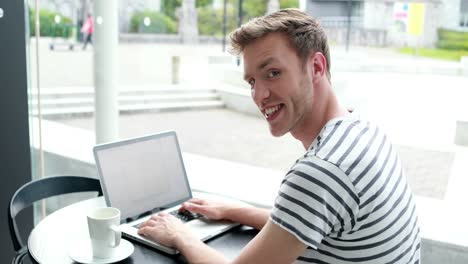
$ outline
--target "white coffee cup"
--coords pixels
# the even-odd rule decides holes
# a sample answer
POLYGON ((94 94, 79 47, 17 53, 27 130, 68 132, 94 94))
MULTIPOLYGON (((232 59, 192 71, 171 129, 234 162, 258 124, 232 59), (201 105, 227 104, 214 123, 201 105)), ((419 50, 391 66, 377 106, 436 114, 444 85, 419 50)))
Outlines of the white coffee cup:
POLYGON ((120 220, 120 216, 121 214, 119 209, 110 207, 103 207, 101 208, 95 208, 89 211, 87 215, 88 227, 92 246, 93 256, 97 258, 108 258, 112 256, 116 253, 116 247, 119 246, 121 238, 121 231, 119 230, 120 220))

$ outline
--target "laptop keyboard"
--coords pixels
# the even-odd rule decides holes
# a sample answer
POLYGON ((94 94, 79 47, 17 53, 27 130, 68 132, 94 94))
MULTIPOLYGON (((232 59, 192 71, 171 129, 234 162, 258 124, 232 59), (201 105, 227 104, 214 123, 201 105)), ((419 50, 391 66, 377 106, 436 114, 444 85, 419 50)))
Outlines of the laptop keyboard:
MULTIPOLYGON (((203 217, 203 215, 196 213, 195 213, 188 211, 184 211, 180 212, 179 210, 175 210, 168 213, 178 218, 184 223, 203 217)), ((134 227, 138 228, 141 223, 139 224, 134 225, 134 227)))
POLYGON ((177 218, 179 218, 183 223, 188 222, 199 218, 203 216, 202 215, 188 211, 180 211, 176 210, 169 213, 177 218))

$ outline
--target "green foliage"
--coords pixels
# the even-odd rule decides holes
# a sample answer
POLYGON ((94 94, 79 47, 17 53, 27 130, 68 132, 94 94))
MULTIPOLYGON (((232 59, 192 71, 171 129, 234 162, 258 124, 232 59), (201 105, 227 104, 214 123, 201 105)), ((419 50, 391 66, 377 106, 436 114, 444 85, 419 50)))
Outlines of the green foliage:
POLYGON ((439 40, 436 45, 438 48, 450 50, 463 50, 468 51, 468 41, 464 40, 458 40, 460 41, 454 40, 439 40))
POLYGON ((412 55, 416 55, 424 57, 428 57, 430 58, 448 60, 459 61, 462 56, 468 56, 468 51, 458 50, 435 49, 417 48, 410 47, 407 47, 399 49, 399 52, 406 54, 412 55))
MULTIPOLYGON (((246 23, 253 18, 265 15, 267 11, 268 0, 243 0, 243 7, 242 5, 243 16, 242 23, 246 23)), ((299 0, 281 0, 279 1, 281 9, 286 8, 299 8, 299 0)), ((238 12, 238 8, 239 0, 228 0, 228 4, 234 8, 237 16, 238 12)))
MULTIPOLYGON (((198 30, 201 35, 222 36, 223 24, 223 9, 217 10, 212 9, 214 8, 208 7, 198 8, 198 30)), ((228 34, 232 31, 237 27, 237 15, 234 10, 230 5, 227 9, 226 30, 226 34, 228 34)))
POLYGON ((170 17, 164 14, 164 13, 145 10, 147 11, 135 12, 132 16, 130 22, 130 32, 137 33, 135 32, 144 33, 177 33, 177 25, 175 21, 170 17), (144 20, 147 16, 151 21, 149 26, 144 25, 144 20))
MULTIPOLYGON (((242 8, 243 12, 243 16, 242 23, 244 23, 255 17, 257 17, 265 15, 267 8, 268 0, 244 0, 242 8)), ((236 9, 236 14, 238 11, 238 0, 234 0, 236 9)))
POLYGON ((176 8, 180 7, 182 4, 182 0, 162 0, 161 3, 161 12, 170 17, 174 20, 176 20, 176 13, 175 15, 176 8))
POLYGON ((196 0, 196 6, 197 8, 201 7, 212 6, 213 2, 213 0, 196 0))
POLYGON ((281 9, 288 8, 298 8, 299 6, 299 0, 280 0, 280 7, 281 9))
MULTIPOLYGON (((212 9, 210 4, 207 6, 202 8, 198 8, 198 27, 200 34, 207 35, 222 36, 223 16, 223 9, 217 10, 212 9)), ((253 18, 265 15, 267 8, 268 0, 243 0, 242 12, 243 10, 242 19, 242 23, 245 23, 253 18)), ((239 0, 227 0, 227 13, 226 30, 227 34, 233 31, 238 25, 239 0)), ((298 7, 300 1, 296 0, 280 0, 280 8, 285 8, 298 7)))
MULTIPOLYGON (((197 0, 196 4, 198 15, 198 25, 199 33, 202 35, 222 36, 223 24, 223 9, 215 10, 212 7, 213 0, 197 0)), ((267 8, 268 0, 243 0, 242 13, 242 23, 245 23, 253 18, 265 15, 267 8)), ((228 34, 238 26, 239 0, 227 0, 227 9, 226 32, 228 34)), ((182 0, 161 0, 161 6, 162 12, 177 21, 176 13, 175 15, 176 9, 182 5, 182 0)), ((299 0, 280 0, 280 8, 298 7, 299 3, 299 0)))
POLYGON ((463 40, 468 41, 468 32, 464 32, 439 28, 437 31, 439 40, 463 40))
POLYGON ((468 32, 464 32, 439 28, 438 31, 438 41, 436 45, 439 48, 451 50, 464 50, 468 51, 468 32))
MULTIPOLYGON (((63 16, 59 13, 44 9, 39 10, 40 35, 43 36, 60 37, 67 38, 71 37, 72 33, 73 24, 71 18, 63 16), (55 16, 58 15, 61 17, 59 25, 55 23, 55 16)), ((30 36, 35 36, 35 23, 34 25, 35 17, 35 13, 33 9, 29 9, 29 18, 30 36)))
MULTIPOLYGON (((173 20, 177 20, 178 19, 176 13, 177 8, 178 8, 182 6, 182 1, 184 0, 162 0, 161 3, 161 12, 162 12, 173 19, 173 20)), ((213 4, 213 0, 196 0, 195 4, 197 8, 202 7, 210 6, 213 4)))

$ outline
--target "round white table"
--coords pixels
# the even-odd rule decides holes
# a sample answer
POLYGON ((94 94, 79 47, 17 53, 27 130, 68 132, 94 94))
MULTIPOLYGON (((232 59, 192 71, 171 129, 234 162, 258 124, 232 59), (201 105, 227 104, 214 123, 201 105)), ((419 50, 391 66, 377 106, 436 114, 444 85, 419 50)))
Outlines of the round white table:
MULTIPOLYGON (((68 251, 73 242, 79 239, 86 239, 88 236, 86 213, 90 208, 105 206, 105 199, 101 196, 73 204, 58 210, 49 215, 38 224, 32 231, 28 239, 28 250, 33 259, 39 263, 44 263, 51 264, 58 263, 62 264, 69 263, 75 263, 68 255, 68 251)), ((221 236, 216 237, 208 241, 207 244, 223 253, 229 258, 234 258, 240 251, 258 232, 250 227, 241 226, 221 236)), ((179 255, 168 255, 139 243, 128 240, 135 246, 135 250, 131 256, 118 263, 136 263, 140 264, 151 263, 185 263, 183 256, 179 255)))

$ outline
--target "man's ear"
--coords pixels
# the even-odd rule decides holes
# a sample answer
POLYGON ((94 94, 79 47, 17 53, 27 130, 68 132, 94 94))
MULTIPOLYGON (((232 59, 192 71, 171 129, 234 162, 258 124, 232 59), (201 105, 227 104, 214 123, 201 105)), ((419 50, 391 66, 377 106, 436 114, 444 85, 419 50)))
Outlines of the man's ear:
POLYGON ((313 82, 315 82, 325 77, 326 77, 327 67, 326 59, 324 55, 320 52, 316 52, 312 54, 310 58, 312 66, 312 78, 313 82))

